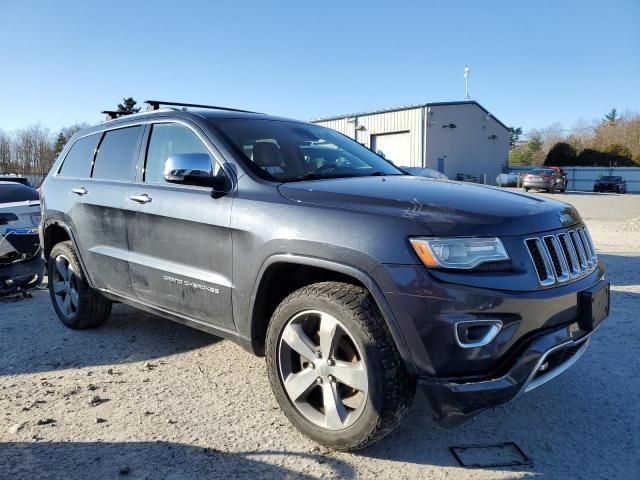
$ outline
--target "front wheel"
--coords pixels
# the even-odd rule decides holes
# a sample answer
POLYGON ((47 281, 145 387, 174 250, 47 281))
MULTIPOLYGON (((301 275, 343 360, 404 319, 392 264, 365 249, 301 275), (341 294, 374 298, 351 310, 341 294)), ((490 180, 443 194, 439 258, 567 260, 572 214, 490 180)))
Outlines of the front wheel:
POLYGON ((268 327, 266 345, 266 357, 269 379, 278 403, 293 425, 304 434, 322 445, 341 450, 353 450, 361 448, 381 438, 392 430, 409 409, 415 393, 415 381, 407 373, 386 324, 368 291, 355 285, 335 282, 323 282, 304 287, 288 296, 277 308, 268 327))
POLYGON ((51 299, 55 310, 60 320, 68 327, 74 329, 84 329, 94 327, 104 322, 110 314, 112 303, 90 287, 83 273, 74 248, 70 240, 56 244, 51 251, 48 263, 48 283, 51 299))

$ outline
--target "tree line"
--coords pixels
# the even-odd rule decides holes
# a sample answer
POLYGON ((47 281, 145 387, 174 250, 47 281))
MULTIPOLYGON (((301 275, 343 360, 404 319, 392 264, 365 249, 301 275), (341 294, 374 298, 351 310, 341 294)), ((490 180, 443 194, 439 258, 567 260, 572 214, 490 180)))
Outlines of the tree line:
MULTIPOLYGON (((556 123, 544 129, 534 129, 528 135, 528 140, 521 142, 522 128, 511 128, 509 164, 513 166, 522 165, 540 166, 545 165, 578 166, 640 166, 640 113, 628 112, 622 115, 614 108, 599 121, 591 122, 579 122, 570 130, 564 130, 560 124, 556 123)), ((71 137, 79 130, 88 126, 85 122, 62 128, 57 134, 39 124, 35 124, 22 129, 10 132, 0 129, 0 173, 46 175, 57 157, 71 137)), ((123 113, 137 113, 140 109, 134 99, 129 97, 117 106, 117 111, 123 113)))
POLYGON ((522 128, 511 128, 511 148, 509 156, 509 164, 513 166, 522 165, 541 166, 545 165, 568 166, 597 166, 640 167, 640 113, 630 111, 621 115, 614 107, 601 120, 589 122, 580 121, 571 130, 564 130, 558 122, 546 128, 530 131, 527 141, 520 141, 522 128))
MULTIPOLYGON (((53 163, 71 137, 78 131, 89 126, 85 123, 78 123, 63 128, 56 133, 38 123, 13 131, 7 131, 0 129, 0 173, 10 173, 46 176, 53 163)), ((124 98, 122 103, 118 104, 117 111, 123 113, 136 113, 141 109, 135 106, 137 102, 132 98, 124 98)))

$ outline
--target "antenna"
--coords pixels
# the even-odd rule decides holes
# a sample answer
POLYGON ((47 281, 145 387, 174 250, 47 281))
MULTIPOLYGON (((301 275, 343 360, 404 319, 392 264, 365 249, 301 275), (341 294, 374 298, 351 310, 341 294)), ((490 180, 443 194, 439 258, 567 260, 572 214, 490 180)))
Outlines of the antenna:
POLYGON ((465 65, 464 69, 465 87, 465 100, 470 100, 470 99, 468 91, 468 78, 470 73, 470 69, 468 65, 465 65))

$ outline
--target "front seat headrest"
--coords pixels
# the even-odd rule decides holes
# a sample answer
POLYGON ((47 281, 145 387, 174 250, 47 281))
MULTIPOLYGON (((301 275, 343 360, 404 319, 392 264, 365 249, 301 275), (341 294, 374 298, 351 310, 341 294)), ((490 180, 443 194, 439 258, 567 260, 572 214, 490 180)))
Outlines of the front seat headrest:
POLYGON ((280 166, 281 164, 281 154, 280 149, 276 144, 269 142, 256 142, 253 147, 253 160, 255 164, 261 167, 280 166))

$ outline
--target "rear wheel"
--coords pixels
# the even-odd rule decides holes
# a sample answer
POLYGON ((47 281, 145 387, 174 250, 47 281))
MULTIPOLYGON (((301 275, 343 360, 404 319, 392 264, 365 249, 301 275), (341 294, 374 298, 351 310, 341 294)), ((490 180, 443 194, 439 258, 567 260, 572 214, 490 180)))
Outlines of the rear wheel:
POLYGON ((266 346, 267 369, 272 388, 280 406, 291 422, 304 434, 319 443, 335 449, 350 450, 361 448, 381 438, 392 430, 408 410, 415 394, 415 381, 407 373, 384 320, 367 290, 354 285, 334 282, 324 282, 305 287, 289 295, 276 310, 268 327, 266 346))
POLYGON ((84 329, 94 327, 104 322, 110 314, 112 303, 90 287, 85 278, 73 246, 70 240, 56 244, 51 251, 48 263, 48 281, 50 294, 54 308, 60 320, 68 327, 74 329, 84 329))

